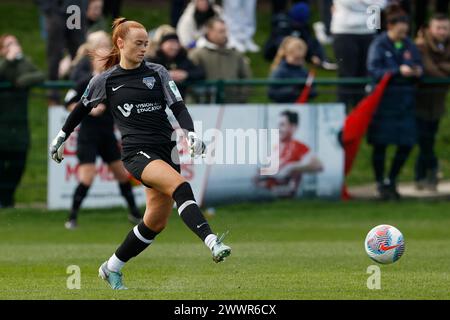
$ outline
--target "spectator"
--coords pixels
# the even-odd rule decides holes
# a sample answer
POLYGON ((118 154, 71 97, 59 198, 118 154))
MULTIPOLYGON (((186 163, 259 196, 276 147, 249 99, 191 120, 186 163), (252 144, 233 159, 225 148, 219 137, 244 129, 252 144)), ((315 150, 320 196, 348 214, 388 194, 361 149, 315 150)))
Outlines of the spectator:
POLYGON ((331 11, 332 13, 333 0, 319 0, 318 3, 320 13, 320 17, 321 21, 318 21, 313 24, 313 28, 315 33, 315 35, 319 42, 323 45, 330 44, 332 43, 331 30, 331 11))
POLYGON ((294 36, 300 38, 305 41, 308 47, 308 51, 306 57, 307 61, 312 62, 315 66, 320 66, 326 69, 336 69, 335 65, 326 61, 324 49, 320 43, 313 37, 309 27, 310 8, 307 2, 299 2, 290 9, 288 14, 283 13, 275 15, 272 20, 272 30, 268 40, 266 42, 264 49, 264 57, 272 62, 281 43, 286 36, 294 36))
POLYGON ((163 36, 160 41, 160 45, 155 57, 152 59, 148 59, 152 62, 163 65, 169 72, 172 78, 176 83, 184 99, 186 91, 185 81, 199 80, 204 79, 205 74, 202 68, 196 65, 188 58, 186 50, 181 45, 178 37, 176 33, 170 33, 163 36))
POLYGON ((112 19, 113 20, 119 17, 120 17, 121 14, 122 0, 108 0, 104 2, 103 11, 103 13, 104 17, 111 17, 112 19))
POLYGON ((194 48, 196 45, 196 41, 205 34, 205 30, 208 20, 214 17, 222 17, 222 8, 214 3, 212 0, 192 0, 187 6, 177 25, 177 33, 183 46, 187 48, 194 48))
POLYGON ((224 18, 229 31, 229 40, 236 49, 241 52, 259 52, 260 49, 253 39, 256 29, 256 0, 223 0, 224 18))
POLYGON ((170 14, 171 26, 176 27, 180 18, 181 17, 186 6, 187 0, 171 0, 170 14))
MULTIPOLYGON (((331 23, 331 32, 333 36, 334 51, 338 66, 338 78, 353 77, 367 77, 367 71, 366 65, 368 49, 377 31, 376 29, 369 29, 367 25, 368 15, 367 11, 370 6, 377 5, 382 9, 385 5, 386 0, 368 0, 364 1, 342 0, 334 0, 334 6, 331 23)), ((364 96, 364 85, 340 85, 338 88, 338 100, 345 103, 348 108, 356 105, 364 96)))
POLYGON ((152 59, 156 57, 156 53, 159 47, 160 43, 161 40, 164 35, 176 33, 176 29, 171 26, 167 24, 164 24, 155 29, 149 31, 149 44, 146 51, 145 57, 147 60, 152 59))
MULTIPOLYGON (((418 1, 415 1, 415 30, 419 30, 424 26, 426 19, 428 10, 428 6, 430 2, 429 0, 422 0, 418 1)), ((448 15, 449 7, 449 0, 436 0, 434 9, 435 13, 440 13, 446 15, 448 15)))
MULTIPOLYGON (((227 29, 224 21, 218 18, 213 18, 208 23, 205 37, 199 39, 197 48, 191 51, 189 55, 190 59, 197 65, 203 68, 207 80, 226 79, 245 79, 251 77, 251 72, 248 60, 240 53, 232 49, 227 46, 227 29)), ((226 97, 228 102, 245 102, 248 90, 242 87, 234 88, 227 87, 226 97)))
POLYGON ((10 207, 14 207, 14 195, 25 168, 27 153, 30 142, 30 136, 28 122, 28 95, 29 87, 44 80, 44 74, 40 71, 23 55, 21 46, 15 36, 9 34, 0 36, 0 82, 8 81, 12 84, 12 88, 6 88, 0 90, 0 193, 0 208, 10 207))
POLYGON ((416 127, 414 111, 415 105, 415 80, 422 75, 422 70, 420 54, 417 48, 408 36, 409 27, 407 14, 398 6, 390 6, 386 11, 387 31, 382 33, 374 40, 369 49, 367 66, 370 74, 375 81, 379 81, 388 71, 394 75, 387 88, 369 127, 368 134, 368 141, 373 147, 373 156, 372 161, 379 194, 382 199, 400 199, 396 186, 397 178, 413 147, 416 142, 416 127), (384 178, 386 150, 388 145, 397 145, 397 150, 390 169, 387 181, 384 178))
POLYGON ((103 11, 104 1, 102 0, 89 0, 89 2, 86 15, 87 19, 87 32, 90 33, 97 31, 107 31, 107 24, 106 20, 103 15, 103 11))
MULTIPOLYGON (((302 40, 296 37, 288 36, 282 42, 272 65, 270 79, 306 79, 309 71, 304 68, 305 59, 307 50, 307 44, 302 40)), ((295 102, 305 85, 270 85, 268 94, 270 99, 279 103, 291 103, 295 102)), ((316 95, 314 91, 311 91, 310 98, 316 95)))
POLYGON ((274 16, 280 13, 281 13, 285 12, 288 6, 289 2, 295 3, 300 2, 309 2, 309 0, 294 0, 290 1, 286 0, 271 0, 272 14, 272 16, 274 16))
MULTIPOLYGON (((49 80, 58 80, 59 76, 59 72, 60 62, 63 58, 64 50, 67 49, 72 59, 74 58, 80 45, 85 42, 86 28, 86 5, 84 0, 65 0, 61 1, 57 0, 36 0, 45 17, 47 33, 47 50, 48 76, 49 80), (66 23, 68 16, 67 8, 72 5, 78 5, 81 9, 80 28, 68 29, 66 23)), ((49 93, 49 104, 58 104, 60 96, 58 90, 51 90, 49 93)))
MULTIPOLYGON (((426 85, 424 84, 420 86, 417 98, 417 106, 416 110, 418 135, 419 153, 416 163, 415 177, 417 189, 424 189, 436 190, 438 182, 438 160, 435 154, 434 147, 436 135, 438 131, 440 120, 445 115, 446 98, 448 90, 448 85, 426 85)), ((421 52, 424 66, 424 74, 427 76, 445 78, 450 77, 450 21, 448 15, 442 14, 435 14, 431 19, 427 28, 422 30, 416 40, 416 44, 421 52)))
POLYGON ((92 62, 90 56, 95 50, 109 48, 111 47, 111 43, 110 36, 104 31, 97 31, 88 35, 87 40, 78 50, 77 55, 73 61, 70 76, 70 80, 78 83, 82 80, 87 77, 92 78, 92 62))

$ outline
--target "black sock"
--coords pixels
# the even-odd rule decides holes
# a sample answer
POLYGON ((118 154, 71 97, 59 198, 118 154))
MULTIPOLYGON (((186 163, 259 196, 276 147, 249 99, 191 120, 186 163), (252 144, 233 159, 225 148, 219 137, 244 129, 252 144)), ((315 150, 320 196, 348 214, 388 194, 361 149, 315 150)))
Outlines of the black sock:
POLYGON ((372 164, 376 181, 378 184, 382 184, 384 181, 385 162, 386 150, 386 145, 374 145, 373 149, 372 160, 372 164))
POLYGON ((69 216, 69 220, 76 220, 77 218, 78 212, 81 205, 84 199, 85 198, 90 187, 80 183, 76 189, 75 190, 73 197, 73 199, 71 211, 69 216))
POLYGON ((127 182, 123 183, 119 183, 119 187, 121 192, 121 194, 125 199, 128 205, 131 214, 137 217, 142 218, 142 216, 136 206, 134 196, 130 182, 127 182))
POLYGON ((126 262, 140 253, 150 245, 159 232, 155 232, 150 229, 142 222, 141 222, 132 229, 127 236, 115 253, 116 257, 122 261, 126 262))
POLYGON ((213 233, 208 223, 197 205, 190 185, 186 181, 177 187, 172 196, 175 201, 176 202, 179 214, 186 225, 203 241, 204 241, 207 236, 213 233))

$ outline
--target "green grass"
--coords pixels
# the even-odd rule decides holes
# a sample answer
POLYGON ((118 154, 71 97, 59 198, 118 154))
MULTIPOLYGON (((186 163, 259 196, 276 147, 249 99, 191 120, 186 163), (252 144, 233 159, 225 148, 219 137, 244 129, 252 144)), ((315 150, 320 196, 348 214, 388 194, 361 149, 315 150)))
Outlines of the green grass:
POLYGON ((83 211, 80 219, 80 229, 69 232, 63 228, 65 213, 34 210, 5 210, 0 213, 0 299, 311 299, 450 299, 450 280, 448 267, 450 263, 450 204, 446 202, 375 203, 359 202, 355 203, 279 201, 261 205, 243 204, 219 208, 211 222, 216 231, 231 230, 226 242, 233 247, 233 255, 222 264, 214 264, 207 249, 184 225, 176 213, 171 217, 168 227, 146 251, 124 267, 125 280, 130 289, 125 292, 113 292, 97 276, 97 268, 116 248, 130 229, 122 209, 83 211), (369 290, 366 286, 368 266, 374 264, 366 255, 363 248, 363 240, 370 228, 383 222, 397 226, 404 234, 406 241, 406 254, 395 264, 381 266, 381 290, 369 290), (70 265, 78 265, 81 269, 81 290, 68 290, 66 268, 70 265))

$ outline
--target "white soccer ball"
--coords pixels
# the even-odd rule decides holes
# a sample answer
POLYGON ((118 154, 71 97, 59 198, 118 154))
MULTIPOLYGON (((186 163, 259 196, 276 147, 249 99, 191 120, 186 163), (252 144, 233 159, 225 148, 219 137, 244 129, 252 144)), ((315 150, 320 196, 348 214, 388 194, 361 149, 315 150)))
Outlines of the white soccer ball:
POLYGON ((401 232, 395 227, 388 225, 380 225, 373 228, 367 235, 365 241, 365 249, 370 258, 379 263, 384 264, 389 264, 395 262, 403 255, 405 248, 404 238, 401 232))

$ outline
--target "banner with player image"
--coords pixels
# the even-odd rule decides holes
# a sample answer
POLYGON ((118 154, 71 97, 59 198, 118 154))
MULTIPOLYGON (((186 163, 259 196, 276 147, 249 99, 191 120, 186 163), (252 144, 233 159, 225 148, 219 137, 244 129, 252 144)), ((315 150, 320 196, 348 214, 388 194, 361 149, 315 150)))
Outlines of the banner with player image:
MULTIPOLYGON (((207 156, 191 160, 185 140, 178 144, 182 174, 191 184, 198 202, 205 206, 242 201, 253 201, 280 198, 339 198, 343 181, 344 155, 338 140, 338 134, 344 122, 345 114, 343 104, 275 105, 265 105, 190 105, 189 110, 194 120, 195 128, 199 136, 208 146, 207 156)), ((77 129, 66 143, 63 162, 58 164, 48 159, 48 188, 47 205, 49 209, 68 209, 71 205, 73 193, 78 184, 77 174, 78 160, 76 156, 77 129)), ((121 196, 118 185, 108 167, 98 158, 96 163, 97 175, 82 206, 87 208, 125 206, 125 202, 121 196)), ((68 113, 63 107, 50 107, 48 113, 49 120, 48 135, 49 139, 55 136, 62 126, 68 113)), ((130 177, 134 185, 133 189, 138 205, 145 205, 145 194, 144 187, 130 177)), ((169 119, 176 130, 179 126, 169 110, 169 119)), ((116 134, 120 142, 120 134, 116 129, 116 134)))
MULTIPOLYGON (((225 145, 218 150, 224 150, 226 161, 219 164, 215 163, 207 165, 204 187, 203 204, 210 205, 242 201, 254 201, 281 198, 322 198, 339 199, 343 183, 344 153, 337 136, 343 125, 345 117, 344 105, 340 104, 289 105, 229 105, 221 107, 217 113, 217 127, 224 137, 221 143, 225 145), (257 155, 257 162, 250 158, 257 155), (277 133, 276 138, 270 133, 277 133)), ((191 109, 194 119, 197 119, 195 107, 191 109)), ((208 144, 208 137, 203 137, 208 144)))

